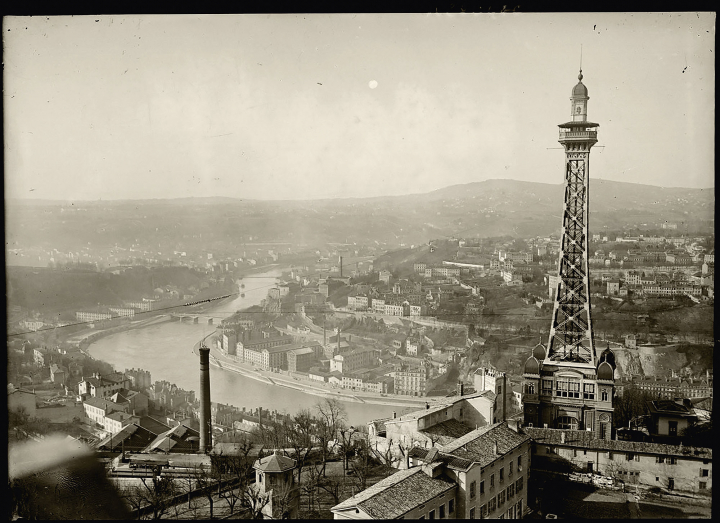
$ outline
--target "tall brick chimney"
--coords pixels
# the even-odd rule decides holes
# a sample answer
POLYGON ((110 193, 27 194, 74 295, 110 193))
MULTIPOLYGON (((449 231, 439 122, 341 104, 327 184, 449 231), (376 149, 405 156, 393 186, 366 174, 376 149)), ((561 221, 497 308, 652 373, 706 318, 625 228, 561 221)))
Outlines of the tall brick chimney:
POLYGON ((207 454, 212 448, 211 411, 210 384, 209 365, 209 357, 210 349, 202 343, 199 350, 200 354, 200 447, 200 451, 207 454))

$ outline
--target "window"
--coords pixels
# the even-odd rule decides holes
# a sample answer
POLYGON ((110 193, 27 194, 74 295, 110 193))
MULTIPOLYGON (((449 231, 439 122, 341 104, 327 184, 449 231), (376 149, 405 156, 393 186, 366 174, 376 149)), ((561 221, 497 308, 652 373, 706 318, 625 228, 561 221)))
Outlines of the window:
POLYGON ((501 468, 499 474, 499 478, 501 482, 504 481, 504 468, 505 467, 501 468))
POLYGON ((516 482, 515 486, 516 488, 516 492, 521 492, 523 488, 523 482, 524 478, 522 477, 520 477, 516 482))
POLYGON ((535 394, 535 384, 533 383, 529 383, 527 384, 526 385, 526 393, 529 394, 535 394))
POLYGON ((435 510, 431 510, 429 513, 428 519, 435 519, 435 510))
POLYGON ((677 436, 678 421, 669 421, 668 424, 668 435, 671 436, 677 436))
POLYGON ((595 395, 595 385, 591 383, 584 383, 583 386, 583 398, 586 399, 594 399, 595 395))
POLYGON ((505 503, 505 492, 503 489, 498 495, 498 505, 501 505, 505 503))
POLYGON ((601 400, 604 401, 608 401, 608 391, 605 389, 603 389, 601 393, 601 400))
POLYGON ((513 467, 514 463, 511 461, 509 464, 509 469, 508 476, 512 476, 513 471, 513 467))
POLYGON ((543 379, 542 382, 542 394, 549 395, 553 394, 552 393, 552 379, 543 379))
POLYGON ((476 494, 476 483, 474 480, 470 485, 470 498, 474 498, 476 494))
POLYGON ((510 498, 514 496, 515 492, 515 488, 514 484, 511 484, 508 488, 508 495, 507 493, 508 498, 510 498))
POLYGON ((482 505, 479 510, 479 517, 480 519, 484 519, 486 517, 487 513, 487 507, 486 505, 482 505))
POLYGON ((639 454, 635 454, 633 458, 635 462, 640 462, 640 456, 639 454))
POLYGON ((439 507, 439 518, 441 519, 445 518, 445 506, 444 504, 439 507))
POLYGON ((481 495, 485 493, 484 480, 480 482, 480 493, 481 495))
POLYGON ((470 508, 469 515, 469 519, 475 519, 475 508, 470 508))
POLYGON ((448 503, 448 512, 449 514, 453 514, 454 512, 454 500, 452 499, 450 499, 448 503))
POLYGON ((491 488, 494 487, 494 474, 491 474, 490 479, 490 486, 491 488))
POLYGON ((668 478, 668 488, 669 490, 673 490, 674 488, 674 478, 668 478))
POLYGON ((707 469, 701 469, 700 474, 701 477, 708 477, 709 473, 709 470, 707 469))
POLYGON ((496 498, 494 497, 489 501, 488 506, 488 513, 494 512, 496 508, 496 498))
POLYGON ((699 483, 699 490, 703 491, 707 489, 707 482, 703 481, 702 481, 700 482, 699 483))
POLYGON ((517 463, 518 471, 522 471, 522 456, 518 456, 517 461, 517 463))
POLYGON ((627 461, 632 461, 634 457, 635 456, 631 453, 628 453, 626 457, 627 459, 627 461))

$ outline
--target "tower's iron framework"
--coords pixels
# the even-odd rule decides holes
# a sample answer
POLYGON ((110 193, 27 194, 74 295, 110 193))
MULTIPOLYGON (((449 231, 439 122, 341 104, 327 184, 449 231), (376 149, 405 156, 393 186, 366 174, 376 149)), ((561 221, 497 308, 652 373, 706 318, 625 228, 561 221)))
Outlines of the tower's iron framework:
POLYGON ((570 362, 591 364, 594 368, 596 361, 595 346, 591 321, 588 264, 589 161, 590 148, 597 142, 597 128, 599 124, 587 121, 587 90, 581 81, 583 77, 580 71, 579 82, 573 90, 571 99, 573 120, 560 125, 559 142, 564 146, 566 158, 564 203, 560 249, 558 264, 559 281, 556 288, 554 308, 545 362, 570 362))

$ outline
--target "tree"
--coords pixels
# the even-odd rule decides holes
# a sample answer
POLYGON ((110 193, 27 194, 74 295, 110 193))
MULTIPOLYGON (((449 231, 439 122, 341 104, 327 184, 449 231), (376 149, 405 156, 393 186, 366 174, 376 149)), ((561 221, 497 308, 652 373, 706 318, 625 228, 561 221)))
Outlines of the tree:
POLYGON ((338 428, 338 445, 343 458, 344 470, 348 470, 348 458, 353 452, 354 445, 353 436, 357 431, 353 426, 348 427, 342 426, 338 428))
POLYGON ((613 406, 615 410, 615 427, 622 427, 630 423, 633 419, 647 414, 647 402, 654 399, 650 392, 639 390, 634 384, 624 388, 622 396, 619 396, 614 399, 613 406))
POLYGON ((347 416, 345 408, 337 399, 331 398, 326 398, 315 406, 318 413, 318 421, 315 433, 317 439, 320 446, 323 466, 321 475, 325 476, 325 465, 331 451, 331 442, 337 442, 337 433, 340 426, 345 423, 347 416))
POLYGON ((214 488, 216 484, 220 484, 216 475, 216 471, 212 470, 212 466, 209 470, 202 466, 196 466, 192 475, 195 481, 196 488, 205 496, 208 501, 209 511, 209 518, 213 520, 214 514, 214 499, 215 493, 214 488))
POLYGON ((294 456, 296 460, 297 472, 299 478, 305 461, 310 452, 312 451, 314 434, 317 423, 309 410, 303 409, 292 418, 286 421, 286 425, 284 429, 287 436, 288 443, 294 451, 294 456))
POLYGON ((269 495, 263 493, 254 484, 245 489, 241 502, 243 507, 249 510, 251 519, 263 519, 263 515, 262 510, 270 501, 269 495))
POLYGON ((227 503, 231 514, 233 514, 236 505, 242 501, 245 490, 250 486, 250 479, 253 469, 253 459, 248 455, 252 449, 252 443, 246 438, 237 442, 237 453, 233 455, 210 455, 213 462, 213 467, 218 471, 221 479, 228 481, 229 485, 219 491, 219 497, 227 503))
POLYGON ((152 515, 152 519, 159 519, 168 512, 172 504, 173 498, 177 491, 175 481, 171 478, 156 475, 152 478, 141 478, 141 483, 127 488, 124 494, 126 499, 132 507, 136 509, 139 517, 143 509, 149 509, 152 515))

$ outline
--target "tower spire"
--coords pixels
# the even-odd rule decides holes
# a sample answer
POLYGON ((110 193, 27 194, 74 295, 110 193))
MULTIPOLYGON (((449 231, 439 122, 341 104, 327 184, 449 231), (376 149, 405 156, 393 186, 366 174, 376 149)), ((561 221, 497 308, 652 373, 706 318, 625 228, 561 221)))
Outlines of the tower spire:
POLYGON ((580 61, 579 76, 579 80, 582 80, 582 45, 581 43, 580 61))

